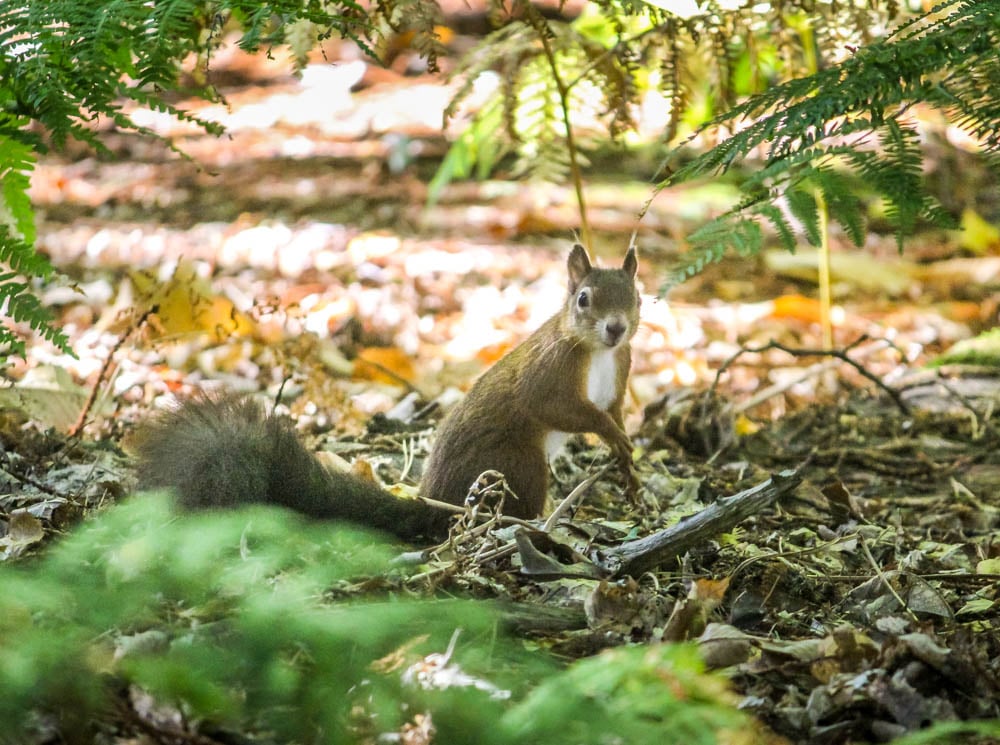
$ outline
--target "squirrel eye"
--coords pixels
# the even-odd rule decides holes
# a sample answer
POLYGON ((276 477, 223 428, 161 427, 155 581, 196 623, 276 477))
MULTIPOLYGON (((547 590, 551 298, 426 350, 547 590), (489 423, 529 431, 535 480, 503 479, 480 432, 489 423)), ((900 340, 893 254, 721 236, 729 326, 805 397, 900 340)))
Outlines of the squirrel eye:
POLYGON ((579 308, 585 308, 589 307, 590 303, 590 295, 587 289, 581 291, 578 297, 577 303, 579 308))

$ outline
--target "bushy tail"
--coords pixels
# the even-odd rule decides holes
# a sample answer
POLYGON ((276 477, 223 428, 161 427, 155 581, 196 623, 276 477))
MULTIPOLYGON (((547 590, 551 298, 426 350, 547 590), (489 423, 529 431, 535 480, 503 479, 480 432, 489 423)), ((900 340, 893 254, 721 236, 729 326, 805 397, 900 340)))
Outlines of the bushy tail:
POLYGON ((248 396, 218 396, 202 396, 189 400, 176 409, 159 414, 144 425, 136 438, 140 488, 148 490, 163 488, 173 490, 180 505, 188 509, 227 508, 254 503, 280 505, 315 518, 347 521, 382 530, 407 540, 441 537, 447 531, 447 516, 418 501, 397 498, 376 485, 347 474, 328 471, 302 444, 288 420, 267 413, 248 396))

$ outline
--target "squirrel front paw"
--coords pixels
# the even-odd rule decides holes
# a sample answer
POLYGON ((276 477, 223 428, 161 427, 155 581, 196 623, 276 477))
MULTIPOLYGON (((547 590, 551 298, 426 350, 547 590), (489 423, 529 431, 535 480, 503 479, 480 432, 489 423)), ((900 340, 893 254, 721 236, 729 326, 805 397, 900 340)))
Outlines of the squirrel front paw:
POLYGON ((608 443, 614 457, 618 461, 626 482, 626 495, 633 498, 638 491, 639 483, 633 464, 632 455, 633 449, 631 441, 627 434, 623 431, 619 431, 612 442, 608 443))

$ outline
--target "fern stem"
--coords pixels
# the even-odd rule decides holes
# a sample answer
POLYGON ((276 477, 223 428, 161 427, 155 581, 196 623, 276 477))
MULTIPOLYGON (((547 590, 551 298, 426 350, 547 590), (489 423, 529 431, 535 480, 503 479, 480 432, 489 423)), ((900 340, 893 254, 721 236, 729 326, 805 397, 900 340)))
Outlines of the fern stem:
POLYGON ((815 191, 815 196, 817 207, 820 242, 818 258, 820 305, 820 318, 823 349, 833 349, 833 339, 831 313, 831 277, 828 206, 822 190, 818 187, 815 191))
MULTIPOLYGON (((828 205, 822 187, 817 187, 814 192, 817 209, 820 244, 818 254, 818 275, 820 302, 820 323, 823 348, 833 349, 833 336, 831 314, 831 279, 829 229, 829 214, 828 205)), ((799 30, 806 67, 811 75, 817 74, 819 67, 819 59, 814 29, 812 20, 807 17, 801 22, 799 30)))
POLYGON ((583 245, 590 251, 593 251, 592 235, 587 214, 581 168, 580 168, 576 144, 571 123, 569 100, 569 88, 563 80, 558 68, 556 59, 549 41, 547 22, 543 21, 541 27, 535 26, 538 33, 545 53, 546 59, 550 67, 559 97, 559 103, 566 133, 565 138, 570 164, 570 169, 580 216, 580 232, 583 245))

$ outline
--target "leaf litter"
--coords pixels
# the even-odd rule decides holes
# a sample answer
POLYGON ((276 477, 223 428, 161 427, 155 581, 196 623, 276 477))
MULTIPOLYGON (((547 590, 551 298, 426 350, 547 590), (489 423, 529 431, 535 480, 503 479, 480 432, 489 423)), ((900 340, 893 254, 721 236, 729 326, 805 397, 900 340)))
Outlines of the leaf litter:
MULTIPOLYGON (((554 653, 578 658, 618 644, 696 640, 710 665, 726 668, 747 709, 792 741, 841 742, 890 738, 935 722, 1000 716, 998 560, 1000 462, 996 410, 1000 380, 989 371, 956 367, 908 373, 891 384, 907 408, 867 382, 769 421, 754 410, 752 425, 740 424, 739 401, 729 386, 681 393, 673 387, 632 417, 641 489, 637 502, 622 500, 619 474, 605 467, 579 503, 544 532, 517 532, 495 519, 466 514, 468 525, 406 581, 416 591, 443 590, 508 601, 519 609, 511 623, 554 653), (611 576, 599 558, 624 543, 680 524, 720 500, 786 469, 800 469, 804 481, 780 502, 637 576, 611 576)), ((358 370, 365 342, 379 337, 381 308, 362 327, 325 340, 299 333, 309 314, 299 309, 284 316, 285 337, 256 327, 273 323, 271 307, 250 310, 247 334, 217 340, 221 317, 199 330, 193 343, 166 321, 144 330, 151 338, 122 353, 121 372, 112 385, 118 416, 95 412, 89 432, 115 437, 129 420, 143 417, 153 400, 212 384, 275 391, 283 384, 304 435, 314 445, 371 466, 385 484, 416 480, 441 408, 456 396, 448 379, 465 384, 474 374, 426 368, 401 352, 382 352, 376 364, 388 373, 382 378, 358 370), (173 377, 149 361, 170 356, 173 377), (407 398, 400 379, 419 380, 407 398)), ((128 460, 113 456, 118 479, 76 479, 65 467, 57 469, 25 446, 39 437, 20 424, 22 435, 5 435, 5 449, 32 463, 31 475, 0 499, 7 518, 3 549, 8 560, 37 547, 58 530, 54 517, 70 508, 78 515, 128 492, 128 460)), ((558 501, 611 459, 600 444, 579 436, 553 464, 553 498, 558 501)), ((108 455, 88 438, 72 447, 50 434, 46 446, 91 476, 108 455)), ((516 319, 527 302, 518 301, 506 309, 516 319)), ((853 379, 855 368, 839 364, 845 383, 853 379)), ((209 295, 204 311, 210 319, 218 305, 209 295)), ((788 389, 786 407, 803 394, 788 389)), ((549 271, 562 271, 557 255, 549 271)), ((488 365, 492 352, 471 369, 488 365)), ((342 316, 355 317, 361 302, 342 316)), ((200 314, 184 315, 184 327, 200 314)))

